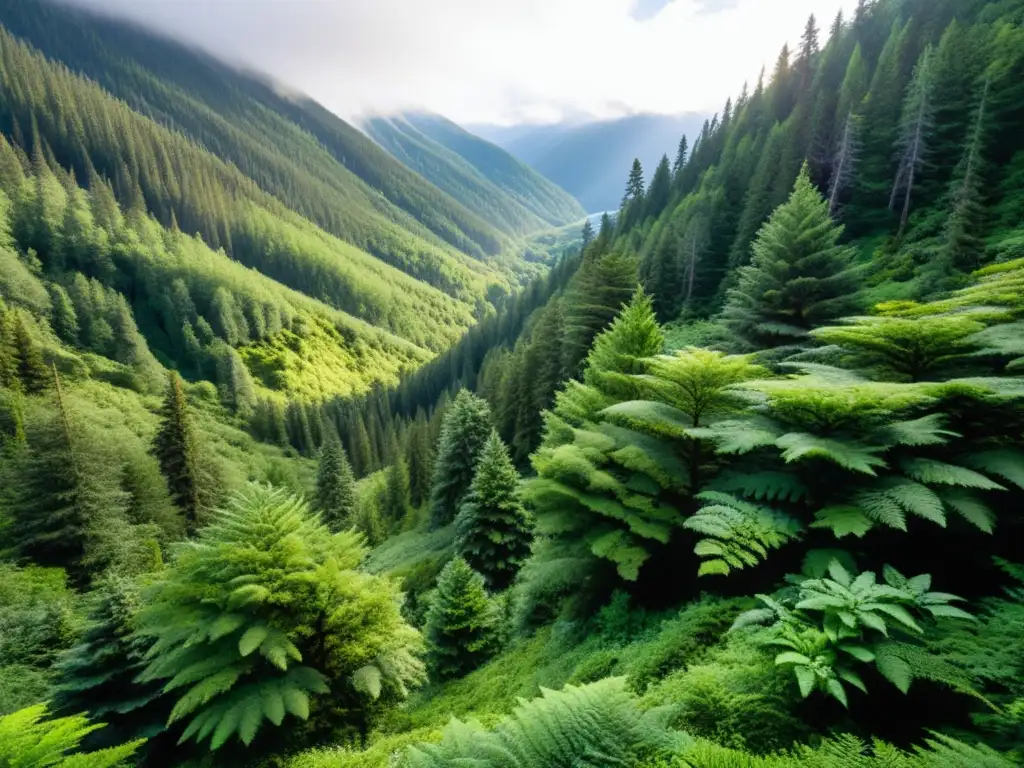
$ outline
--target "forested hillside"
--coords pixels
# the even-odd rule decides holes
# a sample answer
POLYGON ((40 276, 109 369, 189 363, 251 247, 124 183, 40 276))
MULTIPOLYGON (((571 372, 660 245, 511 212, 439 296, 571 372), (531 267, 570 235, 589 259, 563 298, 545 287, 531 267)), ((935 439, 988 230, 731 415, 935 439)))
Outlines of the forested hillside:
MULTIPOLYGON (((87 190, 43 139, 0 143, 0 296, 0 616, 0 755, 33 755, 19 764, 111 766, 129 756, 138 765, 316 768, 626 766, 630 768, 1006 768, 1024 761, 1024 276, 1021 165, 1024 161, 1024 0, 867 0, 823 31, 812 16, 797 48, 661 161, 647 181, 641 160, 623 169, 624 201, 541 274, 426 363, 423 349, 261 275, 144 209, 145 194, 118 205, 117 181, 87 167, 87 190), (308 364, 362 378, 309 391, 308 364), (367 391, 365 370, 388 371, 367 391)), ((45 72, 50 65, 3 37, 4 71, 45 72)))
POLYGON ((375 117, 364 122, 366 132, 390 153, 478 214, 499 230, 518 235, 535 233, 551 227, 582 220, 586 212, 569 194, 498 147, 476 137, 440 116, 427 113, 407 113, 392 117, 375 117))

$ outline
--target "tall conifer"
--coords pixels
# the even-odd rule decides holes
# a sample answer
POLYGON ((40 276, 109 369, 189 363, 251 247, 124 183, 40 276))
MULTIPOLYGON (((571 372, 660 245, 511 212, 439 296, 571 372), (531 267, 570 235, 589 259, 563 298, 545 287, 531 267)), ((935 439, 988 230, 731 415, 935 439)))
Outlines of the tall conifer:
POLYGON ((188 536, 195 536, 200 520, 202 503, 200 496, 201 479, 199 475, 197 442, 191 416, 180 377, 172 371, 168 378, 168 386, 161 412, 161 422, 153 444, 153 452, 167 481, 172 499, 183 515, 188 536))

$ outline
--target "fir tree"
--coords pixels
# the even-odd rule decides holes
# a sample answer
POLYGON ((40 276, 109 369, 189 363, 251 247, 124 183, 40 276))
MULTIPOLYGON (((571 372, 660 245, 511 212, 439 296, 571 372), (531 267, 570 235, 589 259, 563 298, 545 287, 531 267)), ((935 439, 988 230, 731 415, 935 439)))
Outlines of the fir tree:
POLYGON ((805 165, 789 201, 776 210, 760 232, 753 246, 753 257, 750 265, 740 270, 737 287, 729 291, 722 319, 745 349, 765 349, 804 341, 809 330, 849 313, 857 287, 857 274, 853 267, 853 250, 838 245, 843 229, 831 220, 827 202, 813 186, 805 165))
POLYGON ((49 286, 52 307, 51 312, 51 326, 60 339, 66 343, 73 345, 78 344, 79 324, 75 309, 67 292, 61 285, 54 283, 49 286))
POLYGON ((657 218, 668 205, 670 200, 672 187, 672 176, 667 155, 663 155, 652 178, 645 202, 645 209, 644 214, 645 218, 657 218))
POLYGON ((316 480, 315 505, 325 525, 334 533, 352 527, 356 508, 356 497, 355 478, 343 446, 338 440, 328 439, 322 447, 318 467, 316 480))
POLYGON ((491 412, 486 402, 466 390, 461 390, 445 415, 434 467, 431 494, 431 525, 436 528, 446 525, 454 519, 471 485, 478 456, 492 429, 491 412))
POLYGON ((387 470, 386 483, 384 495, 383 513, 391 530, 395 530, 403 523, 409 512, 411 504, 410 483, 409 471, 405 459, 401 456, 397 456, 387 470))
POLYGON ((415 420, 410 427, 408 435, 407 460, 410 482, 410 499, 412 506, 418 509, 429 497, 432 473, 433 458, 429 440, 429 427, 426 416, 422 409, 418 409, 415 420))
POLYGON ((38 394, 46 389, 51 379, 38 346, 30 334, 22 316, 18 313, 14 313, 13 334, 13 343, 17 364, 17 377, 27 394, 38 394))
POLYGON ((894 211, 900 206, 900 223, 897 237, 902 237, 908 223, 912 197, 920 174, 930 154, 929 143, 934 126, 934 115, 931 65, 932 53, 930 47, 921 56, 906 94, 896 145, 899 160, 897 173, 890 197, 889 208, 894 211))
POLYGON ((685 133, 681 138, 678 147, 676 156, 672 170, 674 183, 678 186, 681 179, 681 175, 688 161, 688 141, 685 133))
POLYGON ((630 202, 642 199, 645 193, 644 172, 640 160, 636 157, 633 162, 627 183, 626 190, 623 200, 623 206, 630 202))
POLYGON ((86 745, 96 748, 106 748, 118 743, 139 738, 150 739, 162 731, 170 708, 160 701, 161 685, 136 683, 135 679, 144 668, 148 643, 136 634, 136 615, 142 604, 138 586, 128 578, 109 576, 92 595, 93 603, 89 616, 89 626, 80 642, 62 655, 56 666, 60 681, 53 699, 56 714, 87 713, 92 720, 108 722, 108 726, 87 738, 86 745))
POLYGON ((588 216, 583 226, 581 234, 581 249, 585 250, 593 241, 595 235, 593 226, 590 218, 588 216))
POLYGON ((170 372, 168 380, 168 386, 160 416, 161 422, 153 444, 153 452, 167 481, 172 499, 183 515, 187 534, 193 537, 198 527, 202 511, 200 470, 198 464, 198 449, 191 416, 180 377, 174 372, 170 372))
POLYGON ((20 381, 18 377, 18 356, 15 344, 15 313, 7 308, 0 298, 0 386, 20 389, 20 381))
POLYGON ((564 367, 569 375, 577 375, 594 339, 616 316, 635 290, 637 283, 637 267, 631 256, 617 252, 605 254, 588 253, 567 292, 564 303, 565 331, 564 367))
POLYGON ((470 491, 456 521, 455 552, 483 577, 490 592, 501 592, 510 586, 521 566, 529 556, 532 536, 531 523, 518 494, 520 478, 512 463, 507 450, 496 431, 492 432, 480 454, 470 491))
POLYGON ((436 592, 433 596, 426 618, 425 631, 428 648, 428 661, 433 678, 444 680, 462 676, 479 666, 490 656, 494 649, 495 640, 494 611, 485 588, 483 577, 477 573, 459 556, 445 566, 438 578, 436 592))

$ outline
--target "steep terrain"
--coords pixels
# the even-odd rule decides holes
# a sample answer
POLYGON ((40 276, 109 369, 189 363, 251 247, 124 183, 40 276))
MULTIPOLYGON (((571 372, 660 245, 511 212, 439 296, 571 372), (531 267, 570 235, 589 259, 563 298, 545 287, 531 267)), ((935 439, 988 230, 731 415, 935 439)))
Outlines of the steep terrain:
POLYGON ((469 133, 441 116, 427 113, 407 113, 393 117, 379 117, 366 120, 364 126, 370 136, 397 158, 482 217, 497 229, 512 235, 524 235, 582 220, 585 211, 569 194, 500 148, 469 133))

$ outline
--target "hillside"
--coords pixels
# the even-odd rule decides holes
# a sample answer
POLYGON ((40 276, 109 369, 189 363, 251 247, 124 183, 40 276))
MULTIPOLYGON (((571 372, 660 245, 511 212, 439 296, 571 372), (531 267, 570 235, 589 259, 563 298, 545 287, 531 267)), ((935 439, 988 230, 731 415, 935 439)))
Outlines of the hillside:
POLYGON ((482 125, 467 126, 467 130, 503 148, 573 195, 591 213, 617 210, 622 197, 624 176, 635 158, 639 158, 649 176, 664 153, 673 156, 681 135, 695 139, 705 118, 701 115, 662 116, 641 114, 615 119, 576 123, 503 127, 482 125))
POLYGON ((513 236, 530 234, 582 220, 585 211, 571 196, 500 148, 467 132, 440 116, 427 113, 408 113, 392 117, 377 117, 364 121, 364 128, 371 137, 398 159, 459 201, 494 227, 513 236))
POLYGON ((683 149, 653 170, 624 166, 621 206, 523 242, 529 259, 550 264, 434 354, 408 338, 442 332, 470 304, 384 264, 373 284, 362 267, 374 259, 287 208, 218 158, 0 33, 0 759, 101 768, 1011 768, 1024 762, 1024 0, 867 0, 825 31, 809 18, 798 48, 784 47, 772 74, 729 100, 683 149), (212 214, 213 231, 243 243, 233 258, 180 226, 153 203, 200 198, 182 211, 212 214), (364 254, 351 297, 331 278, 340 247, 364 254), (358 298, 378 289, 376 326, 358 298), (325 249, 317 270, 303 271, 315 240, 325 249), (125 170, 104 178, 108 156, 125 157, 125 170))

